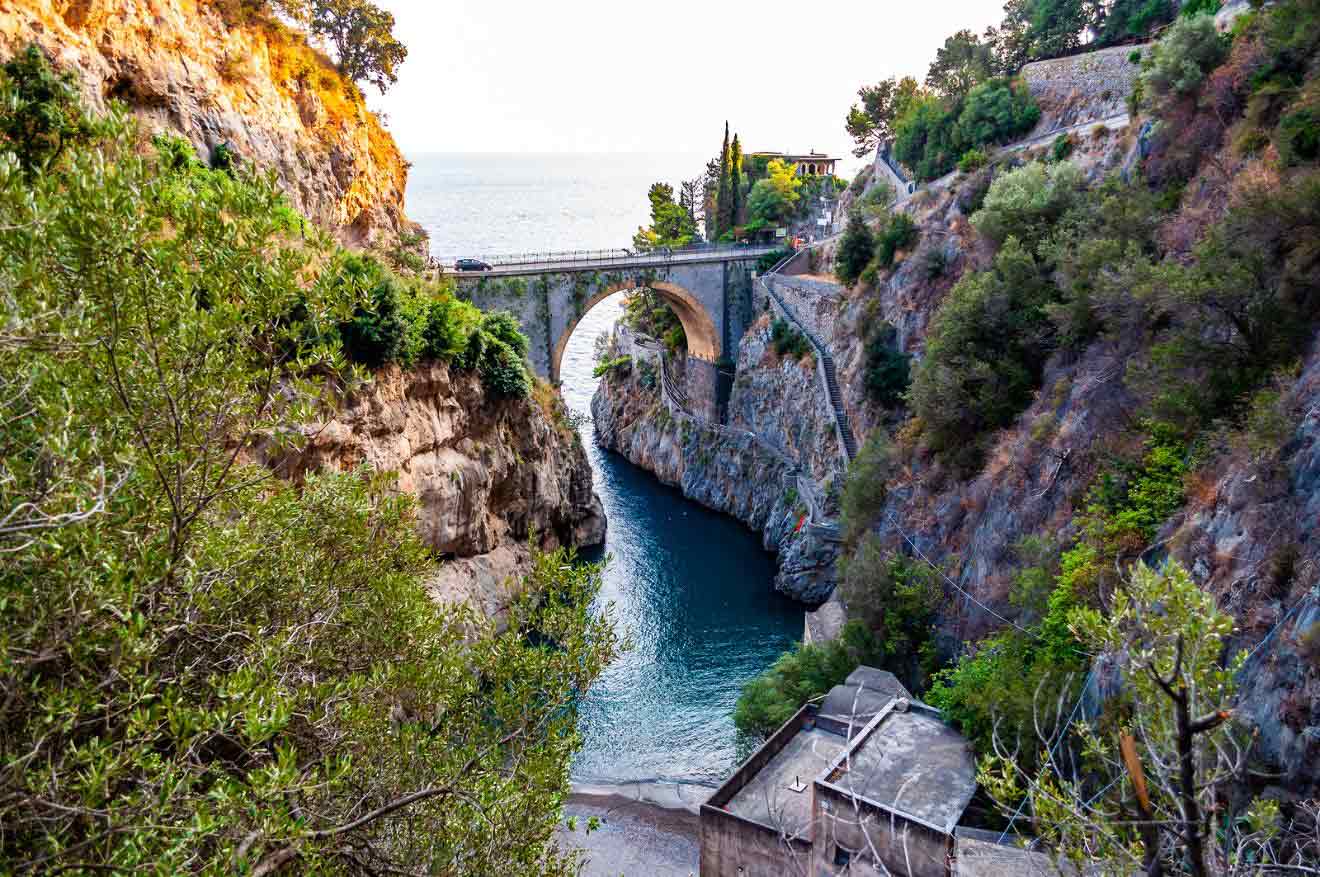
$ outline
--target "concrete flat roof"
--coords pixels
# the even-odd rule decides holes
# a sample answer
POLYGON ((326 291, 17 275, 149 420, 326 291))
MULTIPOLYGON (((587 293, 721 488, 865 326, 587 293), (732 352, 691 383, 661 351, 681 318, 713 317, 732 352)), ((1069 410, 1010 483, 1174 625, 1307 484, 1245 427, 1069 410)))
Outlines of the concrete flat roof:
POLYGON ((855 741, 847 758, 826 777, 825 781, 849 793, 950 832, 964 812, 976 789, 975 761, 969 744, 962 735, 922 709, 914 707, 902 712, 896 710, 887 714, 862 739, 855 741))
POLYGON ((910 693, 892 673, 861 665, 849 675, 844 683, 831 689, 819 708, 819 715, 837 720, 842 724, 850 724, 856 732, 867 724, 894 698, 914 699, 910 693))
POLYGON ((809 730, 803 728, 728 802, 725 809, 734 814, 783 831, 792 836, 810 837, 812 781, 823 773, 844 749, 846 742, 843 737, 815 728, 809 730), (800 793, 789 790, 796 777, 805 788, 800 793))

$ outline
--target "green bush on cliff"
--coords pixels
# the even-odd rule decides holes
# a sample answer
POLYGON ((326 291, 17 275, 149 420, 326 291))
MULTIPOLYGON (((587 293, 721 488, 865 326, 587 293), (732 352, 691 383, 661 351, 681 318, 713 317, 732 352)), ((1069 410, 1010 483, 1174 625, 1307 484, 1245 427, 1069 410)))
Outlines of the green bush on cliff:
POLYGON ((986 432, 1005 426, 1025 407, 1037 385, 1053 333, 1044 307, 1055 298, 1054 287, 1042 275, 1033 257, 1013 238, 1009 238, 988 271, 969 274, 960 279, 934 317, 928 338, 926 354, 915 374, 909 396, 913 410, 920 418, 928 441, 935 450, 946 453, 955 464, 967 470, 978 464, 986 432))
MULTIPOLYGON (((0 688, 0 758, 7 767, 0 807, 0 860, 12 872, 303 873, 454 871, 576 874, 577 862, 551 846, 577 737, 575 705, 614 650, 613 632, 589 607, 598 587, 597 571, 559 553, 540 556, 503 629, 465 609, 438 607, 425 588, 435 560, 417 536, 414 507, 388 476, 364 471, 308 477, 296 486, 242 460, 285 458, 306 441, 296 425, 320 420, 321 376, 346 370, 335 331, 368 297, 333 274, 339 262, 327 245, 288 232, 285 202, 271 180, 242 171, 228 184, 181 186, 180 167, 138 148, 137 132, 113 115, 98 146, 72 144, 29 176, 14 149, 0 147, 0 281, 8 307, 0 354, 0 688)), ((13 107, 14 82, 0 77, 0 125, 13 107)))
POLYGON ((788 321, 782 318, 776 318, 771 325, 771 340, 773 348, 778 355, 796 359, 800 359, 813 351, 810 341, 788 321))
POLYGON ((841 497, 841 515, 845 539, 851 543, 862 537, 874 522, 877 515, 883 508, 887 493, 887 483, 896 470, 894 446, 882 429, 874 429, 847 469, 841 497))
POLYGON ((733 712, 735 725, 742 733, 762 737, 769 736, 809 700, 823 694, 842 682, 859 665, 875 665, 882 657, 882 649, 874 636, 860 621, 849 621, 836 639, 817 644, 800 645, 780 657, 769 670, 745 684, 733 712))
POLYGON ((850 215, 834 259, 834 273, 840 281, 849 286, 856 282, 872 258, 875 246, 874 238, 860 211, 853 211, 850 215))

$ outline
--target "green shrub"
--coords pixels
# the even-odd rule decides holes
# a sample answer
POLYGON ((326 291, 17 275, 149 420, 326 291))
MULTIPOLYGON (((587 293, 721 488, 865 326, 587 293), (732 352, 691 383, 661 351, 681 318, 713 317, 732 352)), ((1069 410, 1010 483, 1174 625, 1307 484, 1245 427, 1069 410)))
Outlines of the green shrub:
POLYGON ((367 300, 356 308, 351 319, 340 324, 340 334, 345 354, 349 360, 375 370, 391 362, 408 368, 415 360, 417 351, 409 342, 409 319, 402 283, 373 258, 354 254, 342 260, 336 281, 339 285, 341 294, 347 299, 365 291, 367 300))
POLYGON ((113 124, 100 123, 85 112, 76 78, 71 71, 57 73, 34 43, 18 53, 0 68, 3 75, 7 105, 0 109, 0 148, 13 154, 24 171, 31 174, 58 163, 68 149, 87 146, 109 133, 113 124))
POLYGON ((932 97, 916 100, 904 116, 895 123, 893 154, 903 164, 911 170, 918 180, 932 180, 951 170, 959 157, 969 148, 977 144, 963 142, 957 135, 957 114, 940 99, 932 97))
POLYGON ((996 79, 979 84, 968 93, 957 120, 957 135, 959 142, 970 148, 1009 141, 1031 130, 1039 119, 1041 111, 1024 83, 996 79))
POLYGON ((212 170, 231 173, 238 167, 240 159, 237 153, 229 143, 223 142, 213 148, 210 155, 210 166, 212 170))
POLYGON ((880 279, 880 266, 877 258, 873 258, 863 271, 858 280, 859 283, 863 288, 874 289, 878 286, 880 279))
POLYGON ((1281 160, 1288 165, 1294 165, 1306 162, 1314 162, 1320 155, 1320 113, 1309 107, 1304 107, 1281 117, 1274 140, 1279 150, 1281 160))
POLYGON ((768 736, 794 715, 808 700, 826 693, 833 687, 845 681, 847 676, 860 665, 873 665, 881 661, 882 651, 874 636, 861 622, 853 620, 845 625, 838 638, 817 644, 800 645, 777 659, 769 670, 745 684, 739 696, 734 712, 734 724, 742 733, 764 737, 768 736))
POLYGON ((771 328, 772 344, 777 354, 795 359, 800 359, 812 351, 810 341, 788 321, 782 318, 778 318, 773 321, 771 328))
POLYGON ((914 376, 909 400, 936 452, 948 452, 957 465, 967 471, 979 463, 980 440, 987 432, 1007 425, 1028 403, 1039 382, 1043 361, 1052 343, 1052 329, 1044 309, 1055 297, 1054 287, 1042 275, 1031 255, 1013 238, 1008 238, 989 270, 962 276, 933 317, 925 355, 914 376))
POLYGON ((757 260, 755 269, 758 274, 764 274, 770 270, 781 261, 794 254, 796 251, 788 247, 779 247, 763 255, 757 260))
POLYGON ((1053 162, 1060 162, 1068 158, 1072 153, 1074 149, 1075 143, 1071 135, 1066 133, 1060 135, 1053 141, 1050 152, 1050 160, 1053 162))
POLYGON ((1180 15, 1188 18, 1206 15, 1213 17, 1219 11, 1222 4, 1222 0, 1187 0, 1183 4, 1180 10, 1180 15))
POLYGON ((878 181, 859 198, 856 203, 856 208, 861 211, 864 217, 868 219, 875 219, 887 215, 890 205, 894 202, 895 195, 893 187, 882 181, 878 181))
POLYGON ((1152 94, 1161 96, 1189 94, 1199 89, 1207 74, 1223 61, 1227 53, 1227 46, 1224 38, 1216 31, 1212 15, 1198 15, 1191 17, 1179 17, 1169 28, 1163 37, 1153 46, 1140 77, 1143 87, 1152 94))
MULTIPOLYGON (((363 471, 308 476, 294 485, 236 459, 299 454, 343 364, 334 327, 350 319, 369 291, 336 275, 340 259, 327 242, 287 235, 288 206, 272 180, 243 171, 202 187, 189 169, 142 148, 139 131, 112 117, 103 141, 66 144, 29 176, 13 148, 0 148, 0 285, 7 299, 0 373, 3 438, 0 471, 4 688, 0 743, 6 785, 0 857, 6 871, 33 873, 330 873, 351 869, 368 848, 372 869, 409 873, 456 861, 472 873, 577 873, 574 859, 546 846, 562 819, 580 698, 615 651, 610 621, 593 610, 600 572, 560 552, 536 556, 501 625, 465 608, 439 606, 426 591, 436 560, 418 536, 415 505, 390 476, 363 471)), ((15 110, 11 81, 0 81, 0 130, 15 110)))
POLYGON ((1033 251, 1048 235, 1065 212, 1080 201, 1084 175, 1077 166, 1069 162, 1047 165, 1040 162, 1033 162, 996 177, 990 185, 981 208, 970 218, 974 227, 997 244, 1001 244, 1011 235, 1033 251))
POLYGON ((1138 65, 1142 62, 1143 55, 1141 50, 1137 49, 1129 53, 1128 60, 1131 64, 1138 65))
POLYGON ((424 359, 443 361, 459 360, 465 352, 469 336, 481 324, 482 314, 475 306, 446 294, 426 304, 423 310, 420 357, 424 359))
POLYGON ((526 398, 531 392, 531 379, 526 363, 528 341, 519 329, 516 319, 505 311, 484 315, 479 327, 469 335, 463 361, 464 367, 478 371, 484 387, 499 398, 526 398))
POLYGON ((662 341, 673 351, 687 347, 686 337, 681 320, 672 307, 658 294, 650 289, 643 289, 635 293, 627 295, 624 302, 624 314, 622 318, 624 324, 641 333, 662 341))
POLYGON ((927 280, 933 280, 943 276, 948 267, 948 256, 943 246, 934 246, 927 249, 922 256, 922 268, 927 280))
POLYGON ((886 407, 893 407, 901 403, 910 383, 910 366, 911 356, 897 349, 894 345, 897 333, 894 327, 887 323, 882 323, 867 345, 867 367, 865 381, 868 394, 875 402, 886 407))
POLYGON ((631 355, 624 355, 614 358, 605 360, 597 364, 593 369, 593 377, 600 378, 607 374, 615 371, 625 374, 630 370, 632 359, 631 355))
POLYGON ((898 251, 909 247, 916 242, 919 235, 918 228, 914 220, 905 212, 894 212, 887 220, 875 239, 874 257, 880 266, 887 268, 893 265, 895 256, 898 251))
POLYGON ((865 534, 883 508, 887 495, 887 482, 895 473, 895 452, 892 444, 882 428, 877 427, 870 434, 855 458, 848 467, 840 501, 842 521, 845 539, 853 543, 865 534))
POLYGON ((856 282, 874 254, 875 241, 860 212, 855 211, 850 214, 848 222, 839 244, 834 260, 834 273, 845 285, 850 286, 856 282))
POLYGON ((840 559, 839 589, 851 617, 864 621, 876 634, 879 647, 876 666, 894 673, 909 689, 919 693, 924 690, 937 661, 933 648, 932 627, 941 592, 936 573, 924 561, 885 551, 877 535, 868 534, 840 559))
POLYGON ((988 162, 989 158, 986 152, 978 148, 973 148, 964 152, 958 163, 958 169, 965 173, 969 173, 985 167, 988 162))

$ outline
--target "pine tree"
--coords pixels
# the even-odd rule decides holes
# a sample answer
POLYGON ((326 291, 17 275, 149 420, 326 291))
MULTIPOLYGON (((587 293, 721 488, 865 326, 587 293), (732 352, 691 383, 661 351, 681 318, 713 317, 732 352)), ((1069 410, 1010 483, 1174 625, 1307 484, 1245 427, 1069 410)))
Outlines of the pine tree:
POLYGON ((741 222, 743 202, 741 187, 742 187, 742 150, 738 136, 735 134, 732 142, 730 158, 730 228, 738 226, 741 222))

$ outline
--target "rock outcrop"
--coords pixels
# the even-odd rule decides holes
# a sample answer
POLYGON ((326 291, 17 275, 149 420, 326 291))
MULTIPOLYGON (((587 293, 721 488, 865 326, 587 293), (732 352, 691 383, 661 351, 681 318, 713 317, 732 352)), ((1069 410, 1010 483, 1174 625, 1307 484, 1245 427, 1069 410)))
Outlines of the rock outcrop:
POLYGON ((828 470, 828 453, 822 455, 820 447, 833 448, 832 424, 814 409, 814 366, 776 356, 770 346, 769 317, 763 316, 752 326, 739 348, 738 372, 729 403, 729 428, 714 430, 699 420, 671 413, 662 398, 652 372, 639 364, 625 371, 612 370, 602 382, 592 402, 596 444, 617 452, 698 503, 730 515, 762 534, 764 547, 779 554, 775 588, 811 606, 825 601, 835 587, 834 563, 837 545, 812 533, 806 503, 798 493, 796 468, 828 470), (764 407, 765 400, 784 404, 777 415, 764 407))
POLYGON ((498 611, 505 581, 525 569, 528 537, 534 534, 543 547, 599 545, 604 540, 605 520, 600 501, 593 492, 591 469, 577 432, 568 425, 557 397, 549 411, 533 400, 495 400, 488 395, 476 375, 433 362, 405 371, 391 365, 376 373, 371 383, 342 402, 330 420, 304 428, 309 438, 305 450, 294 456, 266 460, 282 474, 294 478, 315 470, 346 471, 363 465, 397 473, 399 489, 416 496, 418 525, 422 538, 443 561, 432 585, 440 599, 469 601, 492 614, 498 611))
POLYGON ((248 23, 230 22, 208 0, 13 0, 0 6, 0 57, 7 57, 35 42, 62 68, 76 72, 90 106, 103 110, 111 99, 124 103, 149 131, 170 131, 190 140, 204 160, 225 143, 242 159, 275 173, 293 205, 315 223, 333 232, 345 245, 390 247, 421 232, 403 213, 408 167, 392 138, 325 56, 308 46, 302 34, 243 10, 243 4, 232 3, 233 15, 249 15, 248 23))

